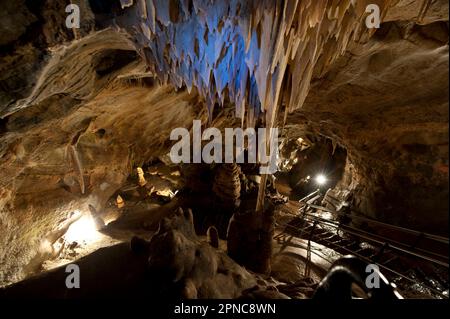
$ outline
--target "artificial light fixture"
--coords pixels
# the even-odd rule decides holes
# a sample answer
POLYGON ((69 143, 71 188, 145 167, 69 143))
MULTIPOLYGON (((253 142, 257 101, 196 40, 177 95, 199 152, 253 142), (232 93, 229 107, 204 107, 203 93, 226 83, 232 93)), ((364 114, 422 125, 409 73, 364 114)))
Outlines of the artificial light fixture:
POLYGON ((315 180, 318 185, 322 185, 326 184, 327 180, 326 176, 325 176, 322 174, 318 174, 315 179, 315 180))

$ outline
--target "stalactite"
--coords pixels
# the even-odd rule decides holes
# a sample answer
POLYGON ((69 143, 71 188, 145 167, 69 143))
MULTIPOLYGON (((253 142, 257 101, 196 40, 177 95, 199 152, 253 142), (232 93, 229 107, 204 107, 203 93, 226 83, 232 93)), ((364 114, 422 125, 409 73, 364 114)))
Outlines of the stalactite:
MULTIPOLYGON (((137 39, 138 48, 163 83, 169 80, 177 87, 185 86, 190 90, 194 85, 205 99, 210 113, 216 103, 222 104, 227 97, 236 105, 236 116, 243 120, 247 113, 247 125, 255 124, 254 117, 265 113, 267 123, 273 122, 279 99, 283 100, 289 112, 300 108, 305 101, 313 74, 322 74, 333 61, 343 53, 351 40, 371 35, 374 31, 364 27, 365 8, 372 1, 328 0, 307 1, 291 0, 282 1, 264 0, 223 0, 217 1, 193 0, 191 9, 186 1, 139 0, 135 2, 122 0, 122 6, 128 13, 118 18, 117 22, 137 39), (284 80, 290 84, 283 87, 284 80)), ((380 6, 382 17, 391 4, 391 0, 374 1, 380 6)))
POLYGON ((85 184, 84 179, 82 162, 81 161, 75 145, 69 145, 68 148, 69 152, 74 168, 77 173, 79 178, 78 177, 81 193, 84 194, 85 192, 85 184))

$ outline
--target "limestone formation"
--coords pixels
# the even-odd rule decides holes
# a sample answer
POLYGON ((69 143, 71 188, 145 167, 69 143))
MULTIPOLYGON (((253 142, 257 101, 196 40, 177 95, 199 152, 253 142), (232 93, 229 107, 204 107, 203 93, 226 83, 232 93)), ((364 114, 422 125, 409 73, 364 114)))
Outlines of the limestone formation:
POLYGON ((165 219, 161 222, 159 230, 151 239, 149 245, 150 254, 148 258, 150 276, 152 285, 158 287, 165 296, 175 297, 204 298, 235 298, 240 296, 243 290, 253 287, 256 283, 254 276, 230 259, 224 252, 217 250, 207 243, 199 240, 194 229, 192 211, 179 209, 176 215, 171 219, 165 219))
POLYGON ((121 196, 119 195, 117 195, 116 200, 116 204, 118 208, 123 208, 125 206, 125 202, 121 196))
POLYGON ((210 226, 207 231, 207 240, 210 245, 215 248, 219 248, 219 236, 217 228, 213 226, 210 226))
MULTIPOLYGON (((191 8, 186 1, 175 2, 172 7, 165 1, 150 0, 131 2, 121 6, 126 11, 118 24, 128 30, 137 40, 142 54, 163 82, 171 81, 176 87, 187 86, 188 90, 195 86, 206 99, 211 114, 215 102, 223 103, 226 97, 236 104, 236 115, 243 119, 246 115, 248 123, 252 127, 258 114, 265 112, 267 122, 273 124, 281 103, 286 103, 286 109, 291 111, 300 108, 305 101, 313 74, 322 74, 346 49, 350 41, 364 39, 374 33, 374 29, 365 28, 366 8, 370 1, 305 1, 291 0, 282 2, 267 0, 241 1, 237 0, 215 1, 194 1, 191 8)), ((383 18, 396 1, 384 0, 377 2, 383 18)), ((419 17, 426 12, 418 12, 419 17)))
POLYGON ((135 170, 137 170, 138 178, 138 182, 140 186, 144 186, 148 183, 147 182, 145 179, 144 173, 141 167, 139 167, 135 170))
MULTIPOLYGON (((237 164, 192 164, 175 167, 184 183, 175 197, 158 201, 147 194, 138 200, 128 200, 123 190, 129 181, 138 187, 134 170, 160 159, 169 168, 170 134, 174 128, 185 128, 191 133, 193 120, 201 120, 202 128, 279 127, 280 140, 297 141, 302 138, 309 146, 325 138, 332 151, 323 150, 334 162, 340 150, 339 172, 329 185, 338 203, 349 202, 345 209, 358 215, 423 232, 448 236, 448 0, 284 0, 122 0, 71 0, 81 8, 81 29, 66 28, 65 1, 36 0, 0 0, 0 287, 17 282, 41 271, 45 262, 55 262, 52 252, 67 249, 51 246, 64 236, 71 211, 86 216, 95 206, 95 217, 114 216, 93 226, 94 236, 106 236, 105 247, 121 241, 128 242, 132 236, 145 237, 145 242, 134 241, 131 252, 128 243, 108 250, 129 257, 139 278, 133 284, 139 285, 146 268, 147 242, 159 221, 177 206, 192 207, 195 214, 201 209, 211 215, 220 215, 219 205, 230 205, 222 211, 235 214, 230 226, 228 251, 237 262, 268 272, 273 219, 270 215, 252 215, 253 204, 244 203, 261 180, 257 172, 239 173, 237 164), (380 28, 366 28, 367 4, 378 4, 381 15, 380 28), (120 193, 127 204, 119 210, 116 200, 120 193)), ((173 291, 190 298, 208 296, 234 297, 253 284, 235 263, 205 242, 199 244, 192 231, 173 229, 169 220, 152 240, 168 250, 185 247, 185 262, 161 250, 152 258, 151 267, 161 268, 164 263, 173 263, 177 285, 173 291), (195 269, 202 269, 202 280, 195 269)), ((300 142, 280 153, 286 179, 298 176, 303 171, 292 162, 305 163, 294 148, 305 146, 300 142)), ((97 278, 103 274, 86 266, 87 278, 97 278)), ((77 245, 70 253, 87 247, 77 238, 77 245)), ((119 263, 121 273, 130 274, 126 264, 119 263)), ((98 250, 90 260, 103 256, 105 250, 98 250)), ((295 189, 286 187, 288 193, 299 196, 295 189)), ((222 232, 218 222, 204 223, 206 227, 213 224, 222 232)), ((221 224, 227 224, 229 217, 223 214, 221 224)), ((323 167, 310 165, 313 172, 323 167)), ((101 248, 93 245, 90 252, 101 248)))
POLYGON ((227 249, 229 256, 249 269, 259 273, 269 274, 271 270, 270 266, 272 254, 272 239, 274 232, 274 226, 273 207, 267 206, 262 214, 255 212, 254 208, 241 209, 233 215, 229 223, 227 234, 227 249))

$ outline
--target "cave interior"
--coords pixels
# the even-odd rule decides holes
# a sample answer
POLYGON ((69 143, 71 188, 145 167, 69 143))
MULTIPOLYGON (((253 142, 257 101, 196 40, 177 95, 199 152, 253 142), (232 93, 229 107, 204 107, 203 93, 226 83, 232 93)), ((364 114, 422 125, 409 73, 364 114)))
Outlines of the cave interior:
POLYGON ((448 299, 448 87, 448 2, 444 0, 282 0, 0 0, 0 298, 53 298, 140 297, 200 299, 397 299, 401 298, 448 299), (381 280, 376 288, 367 284, 368 265, 381 280))

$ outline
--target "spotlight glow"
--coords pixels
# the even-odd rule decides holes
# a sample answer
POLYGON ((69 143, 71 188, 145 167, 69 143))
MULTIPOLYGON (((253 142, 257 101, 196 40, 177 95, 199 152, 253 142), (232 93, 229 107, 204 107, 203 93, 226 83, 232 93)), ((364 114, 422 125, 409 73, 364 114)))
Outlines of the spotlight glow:
POLYGON ((315 179, 315 180, 318 185, 322 185, 326 184, 327 180, 326 176, 325 176, 322 174, 318 174, 315 179))
POLYGON ((96 229, 95 223, 90 215, 86 214, 79 218, 78 220, 71 224, 64 236, 66 240, 70 242, 75 241, 95 242, 101 236, 96 229))

